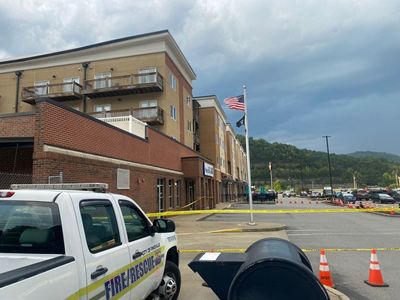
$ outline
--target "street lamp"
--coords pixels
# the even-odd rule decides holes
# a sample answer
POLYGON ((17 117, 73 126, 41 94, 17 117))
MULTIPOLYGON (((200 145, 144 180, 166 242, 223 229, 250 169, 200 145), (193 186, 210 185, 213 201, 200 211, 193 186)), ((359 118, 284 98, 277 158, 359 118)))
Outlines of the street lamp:
POLYGON ((330 158, 329 145, 328 138, 332 137, 330 136, 324 136, 322 137, 326 139, 327 151, 328 160, 329 174, 330 181, 331 195, 331 199, 333 202, 333 189, 332 178, 331 165, 330 158))

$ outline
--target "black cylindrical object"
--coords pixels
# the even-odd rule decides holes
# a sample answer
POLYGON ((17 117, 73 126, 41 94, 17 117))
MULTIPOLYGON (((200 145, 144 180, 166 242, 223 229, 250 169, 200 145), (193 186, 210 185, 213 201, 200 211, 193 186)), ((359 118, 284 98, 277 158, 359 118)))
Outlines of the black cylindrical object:
POLYGON ((227 300, 266 300, 273 299, 286 300, 297 299, 324 300, 329 299, 329 295, 319 281, 317 277, 313 274, 311 265, 308 259, 302 250, 292 243, 286 240, 275 238, 268 238, 258 241, 251 245, 246 251, 246 258, 233 279, 230 286, 227 300))
POLYGON ((307 257, 301 249, 294 244, 286 240, 277 238, 265 238, 254 243, 243 253, 204 253, 197 255, 193 261, 189 263, 189 267, 203 278, 207 284, 221 300, 291 300, 295 299, 310 300, 329 300, 329 296, 317 277, 313 274, 311 265, 307 257))

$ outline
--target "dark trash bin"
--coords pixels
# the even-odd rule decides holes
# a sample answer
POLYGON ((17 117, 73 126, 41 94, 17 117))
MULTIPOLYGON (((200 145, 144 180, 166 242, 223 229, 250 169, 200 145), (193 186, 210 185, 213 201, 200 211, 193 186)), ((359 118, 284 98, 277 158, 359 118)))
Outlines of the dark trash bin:
POLYGON ((297 299, 324 300, 329 299, 327 292, 316 276, 313 274, 311 265, 308 259, 302 250, 292 243, 286 240, 275 238, 265 238, 254 243, 243 253, 221 253, 215 260, 206 260, 202 259, 204 254, 199 254, 189 265, 190 268, 201 276, 220 299, 237 300, 287 300, 297 299))

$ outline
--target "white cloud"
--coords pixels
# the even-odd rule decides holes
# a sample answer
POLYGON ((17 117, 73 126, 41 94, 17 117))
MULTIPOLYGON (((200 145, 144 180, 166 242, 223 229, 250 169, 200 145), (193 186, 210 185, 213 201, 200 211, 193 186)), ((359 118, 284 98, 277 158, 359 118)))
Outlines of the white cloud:
MULTIPOLYGON (((311 138, 315 132, 313 119, 333 112, 339 116, 349 116, 354 107, 363 107, 364 114, 372 113, 380 106, 365 104, 382 99, 391 99, 397 88, 399 63, 397 57, 400 50, 400 39, 397 33, 399 27, 400 2, 396 0, 377 1, 373 0, 271 0, 267 1, 249 0, 188 1, 182 0, 135 0, 66 0, 62 1, 22 0, 2 0, 0 4, 0 19, 1 33, 0 58, 20 56, 66 49, 111 39, 165 29, 170 30, 198 75, 195 90, 196 94, 215 94, 221 98, 238 93, 244 82, 248 84, 253 103, 249 108, 252 117, 251 128, 259 136, 265 136, 274 139, 298 140, 311 138)), ((327 131, 332 129, 336 136, 344 135, 348 140, 348 129, 338 123, 333 127, 323 123, 321 118, 317 126, 327 131)), ((393 111, 400 110, 399 101, 384 101, 393 111)), ((368 144, 358 139, 355 147, 363 147, 368 144)), ((364 124, 366 131, 374 130, 373 124, 364 124)), ((380 127, 383 132, 390 122, 384 121, 380 127)), ((300 146, 310 144, 298 142, 300 146)), ((238 116, 229 112, 228 116, 238 116)))

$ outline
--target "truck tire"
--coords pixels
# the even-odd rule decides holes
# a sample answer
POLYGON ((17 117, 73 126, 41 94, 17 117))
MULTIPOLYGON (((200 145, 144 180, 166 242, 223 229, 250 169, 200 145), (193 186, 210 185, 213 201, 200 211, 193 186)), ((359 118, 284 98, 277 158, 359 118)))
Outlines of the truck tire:
POLYGON ((166 261, 165 269, 162 281, 158 289, 159 293, 160 299, 170 300, 174 300, 178 299, 179 294, 181 285, 181 277, 179 269, 176 264, 170 261, 166 261))

